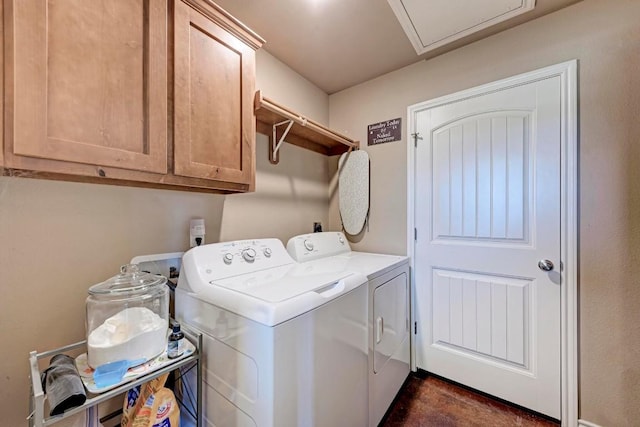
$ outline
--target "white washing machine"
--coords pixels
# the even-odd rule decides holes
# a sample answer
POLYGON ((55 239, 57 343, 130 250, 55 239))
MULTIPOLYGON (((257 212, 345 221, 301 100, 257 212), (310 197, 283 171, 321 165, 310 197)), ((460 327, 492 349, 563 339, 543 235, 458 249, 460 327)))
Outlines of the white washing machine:
POLYGON ((346 271, 353 271, 366 275, 369 281, 369 355, 368 359, 369 383, 368 391, 369 409, 369 426, 377 426, 382 419, 410 372, 410 300, 409 259, 405 257, 352 251, 342 232, 324 232, 295 236, 288 241, 287 249, 291 256, 299 262, 316 262, 320 259, 324 259, 336 269, 342 268, 346 271))
POLYGON ((301 265, 294 262, 278 239, 259 239, 206 245, 194 248, 185 253, 176 293, 176 318, 203 333, 203 402, 205 425, 222 427, 233 426, 365 426, 368 418, 367 383, 368 350, 367 345, 367 279, 364 275, 328 267, 325 260, 301 265))

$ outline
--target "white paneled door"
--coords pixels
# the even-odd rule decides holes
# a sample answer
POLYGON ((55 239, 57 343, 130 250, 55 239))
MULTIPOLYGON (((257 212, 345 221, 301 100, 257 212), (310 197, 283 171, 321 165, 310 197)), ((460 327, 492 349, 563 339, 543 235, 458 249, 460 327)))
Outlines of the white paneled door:
POLYGON ((462 98, 417 112, 414 127, 421 137, 415 152, 415 302, 418 327, 416 361, 418 367, 558 419, 561 413, 560 244, 560 194, 561 80, 557 76, 462 98))

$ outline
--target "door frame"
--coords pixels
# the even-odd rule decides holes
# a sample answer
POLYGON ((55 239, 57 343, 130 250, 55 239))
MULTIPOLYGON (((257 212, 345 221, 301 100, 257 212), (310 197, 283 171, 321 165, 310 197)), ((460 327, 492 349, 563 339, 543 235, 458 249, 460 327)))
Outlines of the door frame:
MULTIPOLYGON (((475 87, 409 106, 407 113, 407 253, 410 258, 410 269, 415 272, 415 204, 414 200, 416 187, 415 178, 416 145, 413 135, 416 131, 416 116, 418 112, 450 103, 521 85, 559 76, 561 84, 561 157, 560 178, 561 182, 560 243, 560 259, 562 275, 561 298, 561 420, 562 426, 573 426, 578 424, 578 182, 578 107, 577 78, 578 60, 572 60, 475 87)), ((411 273, 411 323, 415 323, 415 276, 411 273)), ((415 334, 411 334, 412 362, 412 370, 416 370, 415 334)))

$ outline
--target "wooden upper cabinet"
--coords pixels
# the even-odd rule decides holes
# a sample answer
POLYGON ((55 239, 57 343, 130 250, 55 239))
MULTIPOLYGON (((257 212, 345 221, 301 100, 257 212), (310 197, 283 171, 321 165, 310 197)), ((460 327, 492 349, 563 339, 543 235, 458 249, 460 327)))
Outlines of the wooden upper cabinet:
POLYGON ((181 176, 212 179, 252 186, 254 181, 255 161, 255 119, 252 106, 255 83, 255 50, 264 42, 209 1, 175 0, 174 44, 174 173, 181 176))
POLYGON ((8 36, 14 39, 6 45, 14 48, 6 53, 13 59, 7 90, 13 114, 10 118, 12 154, 16 155, 164 174, 167 170, 167 83, 167 32, 168 13, 166 0, 155 0, 16 0, 4 3, 11 7, 8 36))
POLYGON ((3 0, 4 24, 4 142, 0 156, 0 173, 4 175, 68 180, 228 193, 252 191, 255 179, 255 118, 252 105, 255 88, 255 52, 265 41, 210 0, 3 0))

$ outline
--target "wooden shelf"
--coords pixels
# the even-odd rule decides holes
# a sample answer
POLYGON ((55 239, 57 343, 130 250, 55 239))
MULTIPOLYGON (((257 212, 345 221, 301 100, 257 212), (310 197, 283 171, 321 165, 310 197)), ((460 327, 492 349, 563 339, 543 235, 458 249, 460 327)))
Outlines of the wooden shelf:
POLYGON ((254 106, 257 122, 257 131, 270 137, 270 161, 278 164, 277 145, 290 120, 292 124, 289 131, 285 137, 285 142, 329 156, 338 155, 353 149, 359 149, 359 142, 328 128, 289 109, 261 95, 261 91, 257 91, 255 95, 254 106), (277 133, 274 141, 274 124, 277 133))

